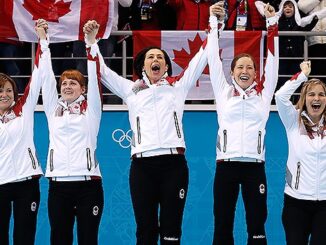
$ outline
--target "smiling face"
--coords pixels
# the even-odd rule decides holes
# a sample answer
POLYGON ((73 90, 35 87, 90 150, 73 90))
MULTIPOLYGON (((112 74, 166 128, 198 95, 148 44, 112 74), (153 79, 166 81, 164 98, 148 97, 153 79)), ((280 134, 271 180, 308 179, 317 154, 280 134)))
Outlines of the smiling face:
POLYGON ((241 88, 245 90, 246 89, 251 85, 252 85, 256 77, 256 71, 254 62, 251 57, 243 56, 231 64, 231 70, 232 68, 231 75, 232 77, 241 88))
POLYGON ((0 88, 0 115, 2 115, 7 111, 8 111, 14 100, 15 95, 14 94, 14 90, 12 84, 8 81, 4 83, 5 84, 1 87, 0 88))
POLYGON ((283 12, 285 16, 285 17, 289 18, 293 16, 294 14, 294 6, 292 2, 288 1, 289 2, 285 2, 283 6, 283 12))
POLYGON ((326 100, 326 92, 324 88, 321 84, 312 84, 312 85, 308 87, 307 92, 305 98, 305 105, 309 116, 314 123, 318 123, 320 120, 325 110, 326 100))
POLYGON ((85 93, 85 87, 82 87, 78 81, 73 79, 66 78, 62 81, 60 91, 61 89, 61 95, 64 101, 65 101, 69 104, 76 100, 81 95, 85 93))
POLYGON ((157 81, 161 79, 164 74, 168 69, 168 65, 166 63, 164 55, 162 51, 158 49, 151 49, 146 52, 145 56, 143 69, 146 73, 148 78, 152 84, 156 83, 157 81))
POLYGON ((60 78, 59 83, 61 95, 63 100, 67 102, 69 104, 76 100, 78 97, 86 92, 86 84, 84 76, 77 70, 67 70, 63 72, 60 78))

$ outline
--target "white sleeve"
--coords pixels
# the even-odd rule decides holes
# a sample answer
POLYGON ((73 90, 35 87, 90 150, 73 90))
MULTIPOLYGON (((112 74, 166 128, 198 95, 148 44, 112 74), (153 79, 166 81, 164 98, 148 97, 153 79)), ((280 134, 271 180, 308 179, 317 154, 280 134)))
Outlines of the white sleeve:
POLYGON ((95 47, 87 49, 87 57, 88 81, 87 102, 87 107, 93 116, 94 115, 95 119, 99 121, 101 117, 102 109, 101 95, 100 84, 100 76, 101 75, 96 72, 100 70, 99 58, 97 52, 98 47, 96 44, 95 47))
POLYGON ((218 29, 216 22, 214 19, 214 17, 210 17, 210 24, 211 30, 209 36, 209 41, 207 46, 209 70, 210 78, 212 85, 216 101, 217 106, 218 108, 221 103, 220 102, 222 99, 221 95, 222 95, 225 88, 226 87, 230 85, 227 82, 224 74, 222 62, 220 58, 219 52, 219 48, 218 29))
POLYGON ((27 112, 29 114, 33 114, 34 111, 37 104, 40 93, 42 82, 40 71, 39 63, 41 55, 41 46, 39 43, 38 46, 36 54, 36 59, 35 59, 33 71, 28 84, 25 89, 23 95, 18 101, 22 107, 21 110, 22 108, 23 113, 27 112))
POLYGON ((290 129, 295 123, 298 119, 298 116, 297 111, 294 106, 290 100, 290 99, 292 95, 295 91, 303 82, 307 81, 307 78, 303 72, 302 72, 300 73, 299 73, 294 76, 283 85, 275 94, 275 99, 279 115, 284 125, 287 129, 290 129))
POLYGON ((134 84, 131 80, 126 79, 122 77, 107 67, 101 54, 96 43, 91 46, 91 51, 89 52, 93 53, 93 49, 97 48, 96 49, 97 54, 99 58, 100 66, 101 81, 103 85, 109 89, 112 92, 124 100, 126 99, 128 95, 132 92, 132 88, 134 84))
POLYGON ((299 0, 298 3, 298 8, 303 12, 306 14, 310 13, 310 12, 316 8, 316 6, 317 6, 322 2, 319 0, 299 0))
POLYGON ((279 57, 279 44, 277 18, 276 16, 267 19, 267 30, 268 28, 267 37, 267 56, 264 69, 263 81, 263 85, 262 96, 264 101, 269 105, 273 97, 276 87, 278 79, 279 57))
POLYGON ((54 73, 53 72, 51 60, 51 55, 50 50, 48 46, 48 42, 45 40, 41 40, 41 48, 42 52, 39 65, 41 71, 43 84, 42 85, 42 92, 43 104, 44 110, 48 118, 52 113, 53 113, 56 107, 58 98, 57 85, 57 84, 54 73))

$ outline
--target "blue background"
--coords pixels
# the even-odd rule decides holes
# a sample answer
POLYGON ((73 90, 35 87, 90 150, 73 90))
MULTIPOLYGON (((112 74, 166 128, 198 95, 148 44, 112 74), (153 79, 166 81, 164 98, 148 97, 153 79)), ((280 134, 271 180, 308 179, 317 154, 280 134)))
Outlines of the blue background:
MULTIPOLYGON (((183 122, 187 148, 186 155, 190 173, 190 185, 184 214, 182 244, 191 245, 205 245, 212 244, 213 226, 213 195, 212 191, 215 168, 215 147, 217 127, 216 113, 212 111, 199 112, 185 112, 183 122)), ((103 112, 98 142, 97 156, 100 163, 103 180, 103 184, 105 195, 105 205, 99 232, 99 244, 129 245, 135 243, 135 225, 129 189, 128 180, 130 161, 129 157, 130 153, 129 148, 125 149, 112 140, 112 132, 119 127, 126 132, 130 129, 127 112, 121 111, 119 112, 103 112)), ((268 185, 268 219, 266 225, 268 244, 285 244, 285 239, 281 221, 285 168, 287 156, 287 142, 284 128, 277 113, 272 111, 267 125, 266 146, 266 169, 268 185)), ((41 202, 38 217, 36 240, 37 245, 49 245, 50 229, 47 212, 48 179, 41 178, 41 202)), ((48 143, 48 136, 47 121, 43 112, 35 112, 35 142, 38 152, 38 158, 45 170, 48 143)), ((235 238, 235 244, 246 244, 247 236, 244 209, 241 197, 239 198, 236 213, 234 234, 235 238)))

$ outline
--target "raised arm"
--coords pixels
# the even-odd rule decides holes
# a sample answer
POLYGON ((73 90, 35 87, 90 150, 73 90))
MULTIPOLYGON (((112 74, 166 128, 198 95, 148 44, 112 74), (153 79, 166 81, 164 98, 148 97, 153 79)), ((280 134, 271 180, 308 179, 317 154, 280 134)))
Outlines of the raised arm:
POLYGON ((84 27, 84 32, 86 35, 86 40, 85 38, 86 45, 90 47, 90 53, 94 55, 97 55, 99 60, 100 66, 101 81, 105 87, 106 87, 115 94, 121 98, 125 100, 128 95, 132 92, 133 82, 120 76, 109 68, 106 65, 97 45, 96 40, 94 36, 90 36, 88 39, 87 35, 94 29, 93 25, 87 25, 87 23, 84 27))
POLYGON ((217 34, 218 29, 222 30, 224 26, 224 21, 225 11, 223 6, 223 2, 218 2, 210 7, 210 21, 211 29, 206 40, 203 43, 200 49, 194 57, 190 61, 187 68, 176 78, 178 80, 180 76, 180 85, 184 87, 185 95, 186 96, 188 91, 193 87, 207 65, 208 55, 208 46, 212 45, 216 47, 218 41, 217 34))
POLYGON ((277 83, 278 79, 279 55, 278 27, 277 23, 278 21, 278 16, 275 15, 275 9, 267 3, 264 9, 265 15, 267 19, 266 21, 268 33, 267 34, 267 56, 266 61, 264 67, 264 71, 262 79, 262 84, 263 88, 262 92, 263 100, 269 105, 273 97, 277 83))
MULTIPOLYGON (((87 98, 88 104, 88 109, 91 115, 94 115, 95 119, 101 118, 102 108, 102 103, 101 98, 102 96, 100 84, 100 74, 98 71, 100 70, 100 66, 98 52, 99 54, 98 47, 95 42, 90 46, 86 45, 87 55, 88 84, 87 98), (96 45, 93 47, 91 46, 96 45)), ((89 21, 84 25, 84 30, 86 43, 91 43, 91 41, 95 39, 99 29, 99 25, 94 21, 89 21), (90 31, 85 31, 90 25, 90 31)))
POLYGON ((23 96, 18 100, 16 106, 15 104, 14 110, 17 110, 18 113, 22 111, 24 115, 25 114, 33 115, 40 93, 40 91, 42 83, 41 73, 39 65, 39 62, 42 56, 41 48, 41 44, 39 43, 37 48, 36 57, 34 63, 33 71, 31 76, 29 82, 25 88, 23 96))
POLYGON ((39 19, 36 24, 36 29, 38 36, 40 40, 42 54, 39 63, 39 68, 41 72, 42 80, 42 92, 43 104, 44 110, 48 118, 52 113, 53 113, 56 107, 58 96, 56 85, 56 80, 53 72, 51 60, 51 55, 49 47, 49 40, 46 33, 48 28, 47 22, 43 19, 39 19))
MULTIPOLYGON (((211 30, 210 29, 209 41, 207 46, 208 58, 209 72, 212 85, 216 100, 219 101, 225 86, 229 86, 224 75, 222 63, 220 57, 219 46, 219 42, 218 37, 219 39, 218 28, 219 26, 223 25, 221 19, 217 19, 214 12, 213 4, 210 8, 210 17, 209 21, 211 30)), ((220 103, 217 103, 218 107, 220 103)))
POLYGON ((275 94, 275 98, 278 111, 280 117, 282 121, 286 128, 291 128, 295 123, 298 119, 298 115, 296 110, 290 99, 292 95, 301 84, 307 80, 311 70, 311 65, 309 60, 300 64, 301 71, 295 75, 282 86, 275 94))

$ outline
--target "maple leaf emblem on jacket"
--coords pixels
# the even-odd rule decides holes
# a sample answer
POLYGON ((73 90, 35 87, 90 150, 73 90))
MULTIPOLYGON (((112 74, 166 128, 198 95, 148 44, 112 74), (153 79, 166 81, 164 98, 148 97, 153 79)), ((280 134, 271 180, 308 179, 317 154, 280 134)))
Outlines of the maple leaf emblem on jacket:
POLYGON ((59 18, 67 14, 71 11, 70 6, 72 2, 65 2, 62 0, 59 1, 55 0, 45 0, 41 1, 37 0, 25 0, 23 4, 23 7, 33 16, 33 20, 36 20, 41 18, 46 20, 50 22, 59 22, 59 18))
MULTIPOLYGON (((192 41, 188 39, 188 43, 190 52, 189 54, 183 47, 180 51, 176 50, 173 50, 175 59, 174 57, 173 61, 183 69, 185 69, 188 65, 190 61, 195 55, 198 51, 203 43, 203 41, 200 37, 198 33, 197 33, 195 37, 192 41)), ((203 74, 209 74, 209 71, 208 66, 206 66, 203 72, 203 74)))

